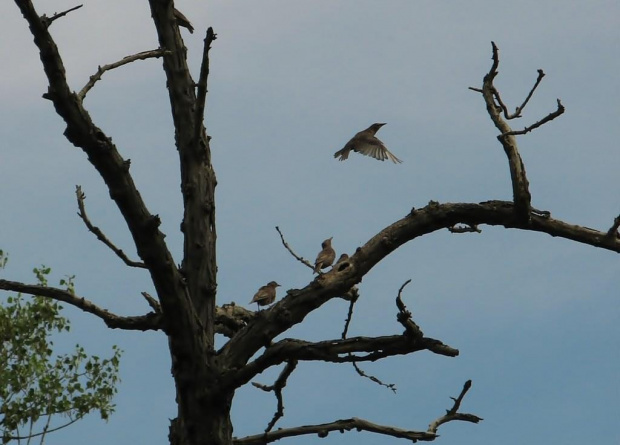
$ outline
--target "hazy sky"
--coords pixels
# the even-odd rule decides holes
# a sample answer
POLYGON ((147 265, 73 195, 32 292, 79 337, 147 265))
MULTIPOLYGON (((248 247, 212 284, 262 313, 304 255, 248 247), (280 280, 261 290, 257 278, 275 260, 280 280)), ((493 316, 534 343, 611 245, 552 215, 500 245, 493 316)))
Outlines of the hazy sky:
MULTIPOLYGON (((518 140, 530 180, 534 206, 572 223, 606 230, 620 211, 617 187, 620 168, 620 4, 616 1, 300 1, 201 1, 176 3, 197 29, 193 36, 183 30, 193 72, 197 79, 205 27, 213 26, 219 37, 213 45, 206 119, 217 176, 219 303, 234 301, 245 306, 259 286, 276 279, 286 289, 304 287, 313 276, 283 249, 274 228, 277 224, 298 254, 313 260, 323 239, 333 235, 335 251, 351 253, 378 231, 428 201, 473 202, 512 197, 507 162, 479 94, 467 89, 480 84, 490 65, 492 39, 500 47, 500 74, 496 83, 511 109, 521 102, 542 67, 547 75, 516 128, 522 128, 554 110, 559 97, 567 108, 564 116, 518 140), (404 164, 383 163, 354 154, 343 164, 331 157, 354 133, 374 122, 387 122, 378 135, 404 164)), ((461 350, 455 359, 421 353, 363 365, 364 370, 398 386, 397 394, 358 377, 350 365, 300 364, 284 392, 286 412, 278 427, 327 422, 354 416, 409 429, 425 430, 429 422, 443 414, 468 378, 474 382, 462 408, 486 419, 479 425, 452 423, 441 427, 439 444, 620 444, 619 272, 618 255, 541 234, 484 227, 481 234, 453 235, 444 230, 406 244, 370 272, 363 281, 350 335, 389 335, 401 332, 393 299, 403 281, 412 279, 403 296, 423 332, 461 350)), ((77 293, 121 315, 137 315, 149 311, 139 292, 153 290, 144 271, 128 269, 87 230, 76 214, 74 185, 83 186, 88 214, 123 250, 136 257, 128 231, 87 157, 63 138, 64 124, 44 98, 47 83, 27 25, 13 2, 1 2, 0 57, 0 149, 0 248, 11 253, 3 278, 33 282, 32 267, 43 264, 53 267, 55 280, 75 273, 77 293)), ((161 215, 170 250, 181 261, 179 173, 164 76, 159 61, 150 59, 107 73, 86 98, 85 107, 131 163, 133 176, 151 212, 161 215)), ((104 356, 115 343, 125 350, 116 413, 107 424, 94 415, 47 440, 51 444, 166 444, 169 421, 176 411, 166 339, 162 333, 108 331, 98 318, 67 308, 75 329, 59 346, 79 343, 104 356)), ((79 90, 99 66, 157 46, 147 1, 94 0, 51 26, 73 89, 79 90)), ((276 408, 274 396, 250 387, 239 390, 233 412, 236 437, 261 432, 276 408)), ((348 305, 334 299, 286 335, 315 340, 339 337, 348 305)), ((392 444, 404 442, 364 432, 294 439, 296 444, 392 444)), ((39 12, 51 15, 77 3, 36 1, 39 12)), ((255 380, 270 385, 276 369, 255 380)))

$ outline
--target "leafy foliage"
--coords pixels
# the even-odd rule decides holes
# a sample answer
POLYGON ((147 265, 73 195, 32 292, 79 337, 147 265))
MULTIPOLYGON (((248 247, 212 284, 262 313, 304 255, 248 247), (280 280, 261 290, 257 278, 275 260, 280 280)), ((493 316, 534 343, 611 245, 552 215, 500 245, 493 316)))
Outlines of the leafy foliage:
MULTIPOLYGON (((0 305, 0 432, 3 444, 15 440, 39 438, 42 444, 47 433, 66 427, 92 411, 98 411, 103 419, 107 419, 114 409, 112 399, 117 390, 119 360, 122 351, 113 345, 113 357, 104 359, 87 355, 83 347, 77 344, 73 353, 53 356, 52 334, 70 331, 70 322, 60 314, 62 308, 57 302, 43 297, 24 298, 20 295, 7 297, 6 303, 0 305), (56 421, 59 416, 65 419, 56 421)), ((40 285, 46 285, 50 269, 43 266, 33 270, 40 285)), ((74 276, 69 276, 59 281, 70 292, 74 292, 74 276)), ((0 268, 6 265, 6 255, 0 250, 0 268)))

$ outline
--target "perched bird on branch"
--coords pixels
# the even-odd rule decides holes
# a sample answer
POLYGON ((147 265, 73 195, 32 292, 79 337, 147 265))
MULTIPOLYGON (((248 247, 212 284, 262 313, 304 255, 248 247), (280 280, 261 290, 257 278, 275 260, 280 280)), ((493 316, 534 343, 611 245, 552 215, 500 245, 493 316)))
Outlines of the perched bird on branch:
POLYGON ((334 157, 342 161, 347 159, 351 150, 382 161, 388 159, 395 163, 401 163, 402 161, 392 154, 383 143, 379 139, 375 137, 376 132, 386 123, 375 123, 366 129, 357 133, 343 148, 335 153, 334 157))
POLYGON ((314 273, 318 273, 322 269, 324 269, 332 265, 334 261, 336 253, 335 252, 331 245, 332 238, 325 239, 322 243, 322 249, 317 256, 315 262, 314 273))
POLYGON ((189 32, 193 34, 194 30, 193 26, 192 25, 186 17, 180 11, 175 8, 174 9, 174 16, 177 22, 178 26, 181 26, 186 28, 190 31, 189 32))
POLYGON ((256 293, 249 304, 256 303, 258 307, 268 305, 274 302, 276 297, 276 287, 280 286, 277 282, 271 281, 266 285, 261 287, 256 293))
POLYGON ((348 254, 344 253, 343 253, 336 262, 336 265, 342 262, 347 260, 349 258, 348 254))

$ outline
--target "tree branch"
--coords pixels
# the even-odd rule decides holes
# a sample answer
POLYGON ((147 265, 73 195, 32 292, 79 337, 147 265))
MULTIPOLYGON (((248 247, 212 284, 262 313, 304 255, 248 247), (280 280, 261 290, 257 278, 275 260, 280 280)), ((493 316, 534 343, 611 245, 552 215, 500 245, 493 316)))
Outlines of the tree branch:
POLYGON ((226 360, 230 369, 242 367, 259 349, 292 326, 300 322, 311 312, 333 298, 337 298, 360 281, 375 265, 392 252, 407 242, 430 233, 459 224, 480 225, 484 224, 544 233, 620 253, 620 240, 616 237, 610 237, 604 232, 571 224, 552 218, 548 212, 541 216, 540 211, 531 211, 527 222, 516 217, 515 206, 512 202, 500 201, 488 201, 478 204, 468 203, 444 204, 432 203, 421 209, 415 210, 405 217, 382 230, 351 256, 348 261, 348 267, 341 271, 330 271, 323 275, 321 282, 313 281, 304 288, 289 290, 286 296, 279 301, 260 317, 255 317, 228 342, 221 349, 219 354, 220 360, 226 360))
POLYGON ((327 437, 329 432, 336 431, 342 432, 354 430, 359 431, 365 431, 383 435, 411 440, 413 443, 419 440, 426 441, 431 441, 438 437, 436 434, 420 431, 414 431, 406 430, 390 426, 376 424, 363 419, 354 417, 354 418, 340 420, 329 423, 314 425, 309 425, 291 428, 281 429, 267 433, 233 439, 233 445, 260 445, 270 443, 285 438, 306 435, 316 435, 321 438, 327 437))
MULTIPOLYGON (((159 230, 160 220, 158 216, 150 213, 136 187, 129 170, 129 163, 124 160, 111 140, 101 129, 96 126, 77 95, 69 88, 63 63, 57 47, 45 24, 40 18, 30 0, 15 0, 16 4, 27 21, 35 43, 38 48, 43 67, 49 83, 48 92, 43 96, 52 102, 58 115, 62 117, 66 124, 65 136, 73 144, 83 150, 104 181, 109 191, 111 199, 116 203, 130 231, 138 253, 148 269, 166 318, 174 319, 184 326, 193 326, 196 314, 190 300, 184 278, 180 273, 164 240, 165 235, 159 230)), ((200 332, 189 332, 189 330, 178 330, 170 341, 171 346, 175 351, 200 348, 200 332)), ((159 316, 154 316, 158 322, 154 324, 159 327, 159 316)), ((139 330, 144 325, 137 323, 139 330)))
POLYGON ((319 361, 335 363, 345 363, 370 362, 397 355, 404 355, 423 350, 427 350, 436 354, 452 357, 459 355, 459 351, 435 339, 429 338, 412 338, 408 334, 377 337, 354 337, 342 340, 330 340, 319 342, 312 342, 296 339, 283 339, 272 345, 268 346, 263 354, 240 369, 231 370, 220 380, 225 387, 237 388, 251 380, 254 376, 273 366, 289 360, 308 361, 319 361), (365 353, 361 355, 353 355, 357 353, 365 353))
POLYGON ((620 226, 620 215, 614 218, 614 220, 613 225, 609 228, 607 232, 607 236, 612 237, 618 237, 618 229, 620 226))
POLYGON ((493 84, 494 80, 498 73, 499 61, 498 47, 492 41, 492 56, 493 62, 490 71, 484 76, 483 81, 482 94, 486 104, 487 111, 491 119, 500 132, 498 139, 502 145, 507 156, 509 164, 513 194, 513 198, 517 215, 524 220, 528 218, 531 205, 531 196, 529 190, 529 183, 526 175, 525 168, 518 150, 516 140, 513 135, 508 134, 513 130, 501 116, 502 111, 508 110, 501 100, 499 93, 493 84))
POLYGON ((518 135, 523 135, 533 130, 558 117, 564 113, 565 109, 558 98, 557 101, 557 110, 549 114, 539 121, 527 127, 522 130, 516 130, 510 131, 501 135, 501 137, 511 136, 518 135))
POLYGON ((439 426, 445 423, 456 420, 461 421, 465 421, 474 423, 478 423, 484 419, 472 414, 458 413, 458 410, 465 395, 471 387, 472 382, 469 379, 465 384, 458 398, 450 398, 455 401, 452 408, 446 411, 446 415, 442 416, 435 420, 429 425, 428 430, 429 433, 436 433, 439 426))
POLYGON ((484 419, 472 414, 458 413, 462 400, 471 386, 471 380, 467 380, 458 398, 451 398, 455 402, 452 408, 446 411, 446 415, 440 417, 432 422, 426 431, 414 431, 388 426, 376 424, 363 419, 355 418, 340 420, 325 424, 311 425, 282 429, 272 432, 267 431, 262 434, 233 439, 234 445, 252 445, 265 444, 289 437, 316 434, 321 438, 326 438, 331 431, 349 431, 354 430, 371 432, 383 435, 407 439, 415 443, 419 440, 424 441, 432 441, 439 437, 437 430, 443 424, 453 421, 464 421, 478 423, 484 419))
POLYGON ((297 367, 298 361, 294 360, 289 360, 286 365, 273 385, 267 386, 252 381, 252 385, 264 391, 270 392, 273 391, 277 400, 277 409, 272 419, 265 430, 265 434, 271 431, 279 419, 283 417, 284 413, 284 409, 282 393, 283 388, 286 386, 288 378, 297 367))
MULTIPOLYGON (((358 375, 371 381, 381 386, 383 386, 391 390, 396 394, 396 385, 391 383, 386 383, 381 380, 377 377, 369 374, 362 370, 357 363, 353 362, 352 361, 352 365, 358 375)), ((346 339, 347 337, 348 329, 352 318, 354 306, 360 295, 355 287, 351 289, 356 291, 353 298, 351 299, 347 316, 344 329, 341 335, 341 339, 346 339)))
POLYGON ((119 61, 107 65, 99 66, 97 71, 94 75, 90 76, 89 80, 85 86, 80 91, 77 96, 80 101, 83 101, 86 95, 94 86, 97 81, 101 80, 102 76, 105 72, 139 60, 145 60, 151 58, 158 58, 170 53, 172 52, 161 48, 158 49, 145 51, 125 57, 119 61))
POLYGON ((209 72, 209 52, 211 48, 211 44, 217 39, 217 35, 214 31, 212 27, 208 27, 204 42, 204 46, 200 74, 197 86, 198 88, 196 102, 196 112, 194 134, 194 139, 199 139, 205 116, 204 116, 206 101, 206 96, 208 91, 207 84, 209 72))
POLYGON ((103 320, 108 327, 113 329, 136 330, 146 331, 147 330, 158 330, 163 328, 161 315, 152 312, 142 316, 134 316, 126 317, 117 315, 99 307, 83 297, 79 297, 66 290, 44 286, 36 285, 30 285, 19 282, 4 280, 0 280, 0 290, 10 291, 48 298, 66 303, 78 308, 85 312, 92 314, 103 320))
POLYGON ((298 255, 293 251, 287 242, 286 242, 282 233, 278 226, 275 227, 275 228, 279 234, 283 245, 291 254, 294 258, 311 269, 313 270, 314 269, 314 265, 309 262, 309 261, 298 255))
POLYGON ((524 101, 521 105, 516 107, 514 114, 510 115, 504 115, 508 119, 512 119, 517 117, 521 117, 521 113, 533 95, 533 94, 539 85, 545 75, 542 69, 537 69, 538 75, 535 83, 524 101))
POLYGON ((66 15, 71 12, 81 8, 83 7, 83 3, 79 5, 71 8, 60 13, 57 13, 53 15, 53 16, 49 18, 44 15, 41 18, 41 20, 44 24, 46 28, 50 28, 48 27, 51 26, 52 22, 66 15))
POLYGON ((90 232, 96 235, 97 238, 107 246, 126 264, 131 267, 146 268, 145 263, 130 260, 121 249, 117 248, 105 235, 100 229, 92 224, 86 213, 84 204, 85 196, 81 188, 78 184, 76 187, 76 194, 79 210, 78 215, 83 221, 90 232))
POLYGON ((410 311, 408 311, 401 298, 401 295, 404 288, 407 285, 412 281, 409 279, 401 286, 398 292, 396 299, 396 304, 399 311, 397 315, 397 321, 403 325, 407 334, 414 338, 422 338, 424 335, 419 327, 412 319, 412 315, 410 311))

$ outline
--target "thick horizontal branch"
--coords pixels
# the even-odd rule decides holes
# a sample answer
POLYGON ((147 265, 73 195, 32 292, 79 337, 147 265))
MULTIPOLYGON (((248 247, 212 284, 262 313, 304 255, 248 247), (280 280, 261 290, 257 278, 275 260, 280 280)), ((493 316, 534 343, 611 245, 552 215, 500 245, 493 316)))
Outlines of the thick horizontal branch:
POLYGON ((392 252, 406 243, 417 238, 458 224, 499 226, 549 234, 554 237, 564 238, 611 251, 620 252, 620 238, 607 236, 607 229, 604 232, 571 224, 552 218, 550 214, 532 210, 527 220, 516 219, 514 203, 505 201, 489 201, 481 203, 433 203, 421 209, 415 210, 405 217, 382 230, 351 256, 348 261, 348 267, 343 270, 333 270, 323 275, 321 281, 315 280, 302 289, 290 289, 287 295, 268 310, 263 311, 255 317, 228 342, 220 351, 221 360, 228 360, 231 368, 240 368, 262 347, 294 325, 301 322, 305 316, 331 299, 336 298, 361 281, 364 276, 377 264, 392 252))
POLYGON ((380 425, 356 417, 324 424, 304 426, 282 429, 272 432, 268 431, 262 434, 233 439, 234 445, 242 445, 265 444, 289 437, 304 435, 316 434, 321 438, 325 438, 332 431, 344 432, 353 430, 370 432, 410 440, 415 443, 419 440, 426 441, 432 441, 439 437, 437 430, 443 424, 453 421, 465 421, 478 424, 483 419, 475 415, 458 412, 463 399, 466 394, 471 387, 471 380, 467 380, 460 394, 454 401, 454 405, 442 416, 430 423, 427 431, 418 431, 406 430, 392 426, 380 425))
POLYGON ((359 431, 365 431, 383 435, 406 439, 415 442, 419 440, 426 441, 433 441, 438 435, 429 432, 405 430, 397 427, 376 424, 363 419, 353 418, 340 420, 329 423, 314 425, 309 425, 291 428, 282 429, 262 434, 233 439, 233 445, 254 445, 265 444, 285 438, 306 435, 318 435, 318 437, 323 438, 333 431, 337 431, 341 432, 354 430, 359 431))
POLYGON ((445 356, 453 357, 459 354, 458 350, 444 344, 440 341, 430 338, 415 338, 406 333, 402 335, 376 337, 354 337, 347 339, 332 340, 319 342, 312 342, 295 339, 284 339, 266 348, 265 352, 255 360, 237 371, 229 373, 226 377, 222 379, 223 383, 232 387, 238 387, 246 383, 256 375, 270 367, 290 360, 311 361, 321 361, 335 363, 353 363, 374 361, 391 356, 404 355, 417 351, 426 350, 445 356))
POLYGON ((79 297, 66 290, 44 286, 36 285, 30 285, 19 282, 4 280, 0 280, 0 290, 10 291, 48 298, 69 304, 83 311, 94 315, 102 319, 109 328, 129 330, 141 330, 141 331, 162 329, 163 324, 160 315, 152 312, 142 316, 120 316, 98 306, 83 297, 79 297))

